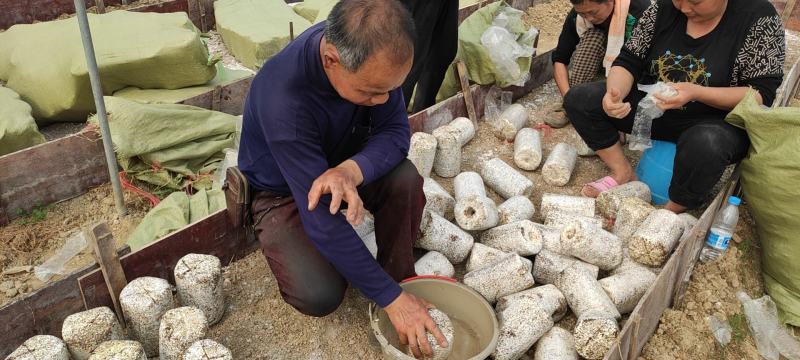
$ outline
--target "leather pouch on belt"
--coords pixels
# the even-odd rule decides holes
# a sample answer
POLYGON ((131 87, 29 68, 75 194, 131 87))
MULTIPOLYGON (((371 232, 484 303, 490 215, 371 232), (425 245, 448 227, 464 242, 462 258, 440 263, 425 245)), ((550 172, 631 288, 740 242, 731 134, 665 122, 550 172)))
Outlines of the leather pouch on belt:
POLYGON ((251 220, 250 212, 251 190, 247 180, 238 167, 229 167, 226 172, 226 179, 223 187, 225 194, 227 208, 229 217, 232 223, 235 228, 244 227, 250 224, 251 220))

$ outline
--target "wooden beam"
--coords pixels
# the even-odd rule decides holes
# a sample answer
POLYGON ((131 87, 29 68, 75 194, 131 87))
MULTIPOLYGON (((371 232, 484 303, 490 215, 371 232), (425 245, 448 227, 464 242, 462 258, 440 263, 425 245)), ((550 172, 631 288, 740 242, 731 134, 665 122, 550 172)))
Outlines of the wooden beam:
POLYGON ((473 123, 476 130, 478 126, 477 122, 480 119, 478 119, 470 89, 467 71, 464 63, 460 60, 456 60, 454 64, 456 76, 460 84, 468 116, 468 117, 473 123))
POLYGON ((9 154, 0 157, 0 169, 15 169, 11 171, 0 171, 0 203, 1 209, 0 225, 4 225, 10 220, 19 216, 20 211, 25 212, 37 206, 45 205, 77 196, 96 186, 107 183, 109 179, 99 134, 93 130, 85 130, 76 134, 41 144, 9 154))
POLYGON ((249 77, 235 81, 200 95, 182 101, 179 103, 223 112, 228 114, 239 115, 243 114, 244 103, 254 76, 249 77))
POLYGON ((128 284, 116 249, 116 244, 110 229, 105 222, 101 222, 90 227, 84 230, 84 234, 90 241, 94 250, 95 259, 99 266, 111 297, 114 309, 119 320, 123 327, 125 326, 125 320, 119 302, 119 296, 123 288, 128 284))
POLYGON ((788 106, 791 101, 795 97, 800 86, 800 58, 793 65, 790 70, 785 76, 783 81, 777 92, 777 96, 774 102, 774 106, 788 106))
POLYGON ((782 19, 784 23, 788 22, 789 19, 794 9, 796 4, 796 0, 787 0, 782 14, 782 19))
MULTIPOLYGON (((219 257, 223 264, 227 264, 258 249, 258 242, 253 239, 247 239, 241 229, 234 229, 228 220, 227 210, 223 209, 212 214, 197 223, 189 225, 160 239, 137 251, 124 256, 120 258, 127 279, 133 279, 144 276, 152 276, 166 279, 174 284, 173 268, 180 258, 189 253, 209 254, 219 257)), ((78 285, 83 295, 87 309, 99 306, 113 306, 112 298, 104 282, 102 273, 98 268, 78 278, 78 285)))

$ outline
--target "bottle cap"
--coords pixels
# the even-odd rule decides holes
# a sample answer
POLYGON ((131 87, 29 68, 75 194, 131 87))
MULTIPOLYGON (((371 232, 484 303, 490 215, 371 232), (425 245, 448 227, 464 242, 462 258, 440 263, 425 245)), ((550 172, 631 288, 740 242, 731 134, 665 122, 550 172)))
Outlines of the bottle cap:
POLYGON ((737 206, 741 204, 741 199, 738 197, 734 196, 730 196, 728 199, 728 203, 737 206))

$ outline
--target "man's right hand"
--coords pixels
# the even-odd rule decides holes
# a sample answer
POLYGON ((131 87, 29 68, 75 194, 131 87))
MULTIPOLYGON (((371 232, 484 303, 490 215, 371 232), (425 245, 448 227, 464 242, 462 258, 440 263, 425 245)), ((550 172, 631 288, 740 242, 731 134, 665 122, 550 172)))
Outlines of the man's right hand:
POLYGON ((631 110, 631 105, 627 102, 622 102, 622 98, 621 93, 618 89, 611 87, 607 91, 602 100, 602 105, 604 110, 607 115, 613 118, 621 119, 627 116, 631 110))
POLYGON ((423 354, 426 356, 431 356, 433 351, 427 339, 426 330, 434 335, 439 345, 446 348, 450 346, 444 336, 428 313, 428 309, 435 307, 426 301, 411 294, 403 291, 396 299, 385 308, 390 320, 398 333, 401 345, 408 345, 415 357, 420 358, 423 354))

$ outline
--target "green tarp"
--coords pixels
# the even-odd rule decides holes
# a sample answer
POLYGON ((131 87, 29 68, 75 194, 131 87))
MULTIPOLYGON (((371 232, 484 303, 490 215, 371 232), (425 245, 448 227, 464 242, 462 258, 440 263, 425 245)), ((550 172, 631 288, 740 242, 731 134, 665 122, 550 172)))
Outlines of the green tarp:
POLYGON ((797 184, 800 177, 800 108, 783 107, 768 109, 756 104, 754 92, 750 91, 740 104, 725 119, 730 123, 746 130, 751 142, 751 147, 747 156, 741 163, 742 174, 741 179, 745 200, 749 203, 756 221, 762 252, 762 266, 767 291, 777 305, 783 322, 800 327, 800 235, 800 188, 797 184))
POLYGON ((126 241, 133 252, 154 241, 203 218, 212 213, 225 207, 224 193, 220 190, 201 190, 189 197, 185 192, 175 192, 169 195, 155 207, 149 211, 126 241))
MULTIPOLYGON (((104 92, 107 96, 130 85, 140 88, 175 89, 204 84, 215 76, 215 69, 198 31, 185 13, 170 13, 166 14, 115 11, 102 15, 88 14, 104 92)), ((0 34, 0 79, 6 81, 8 87, 16 91, 33 109, 33 115, 39 124, 55 121, 84 121, 88 115, 95 110, 81 38, 76 18, 14 26, 0 34)))
POLYGON ((142 89, 135 87, 128 87, 115 92, 113 96, 135 101, 142 103, 163 103, 161 104, 177 103, 213 90, 218 86, 223 86, 229 84, 253 74, 249 71, 229 69, 225 68, 221 63, 217 63, 217 74, 215 78, 207 84, 179 89, 172 90, 164 89, 142 89))
MULTIPOLYGON (((105 97, 111 135, 120 166, 131 176, 154 185, 178 190, 188 186, 198 189, 211 188, 213 175, 224 156, 223 149, 233 147, 236 128, 237 117, 232 115, 191 106, 176 104, 143 104, 115 97, 105 97)), ((96 124, 94 116, 91 121, 96 124)))
POLYGON ((267 60, 284 48, 290 39, 290 29, 289 22, 293 23, 294 36, 297 36, 311 26, 310 22, 301 16, 296 14, 283 0, 219 0, 214 2, 214 9, 217 29, 227 47, 238 61, 248 68, 257 69, 267 60))
POLYGON ((12 90, 0 85, 0 156, 38 144, 45 142, 45 138, 38 130, 38 128, 31 114, 31 108, 28 104, 21 100, 18 94, 12 90))
MULTIPOLYGON (((456 58, 462 60, 466 67, 469 80, 482 85, 493 84, 503 87, 511 85, 509 81, 498 75, 498 71, 488 51, 481 43, 481 36, 492 24, 498 13, 504 12, 508 15, 508 21, 505 27, 512 35, 516 36, 519 44, 532 47, 534 38, 526 38, 522 36, 528 31, 521 19, 522 12, 510 7, 503 2, 499 1, 486 5, 465 19, 458 28, 458 48, 456 58)), ((447 72, 442 85, 437 95, 437 101, 441 101, 456 94, 460 89, 460 84, 456 79, 451 66, 447 72)), ((521 72, 529 72, 532 56, 516 58, 516 62, 519 66, 521 72)))
POLYGON ((339 0, 305 0, 305 1, 298 3, 292 7, 295 12, 313 24, 315 24, 326 20, 328 15, 333 7, 339 0))

